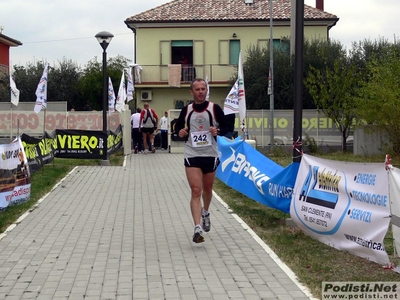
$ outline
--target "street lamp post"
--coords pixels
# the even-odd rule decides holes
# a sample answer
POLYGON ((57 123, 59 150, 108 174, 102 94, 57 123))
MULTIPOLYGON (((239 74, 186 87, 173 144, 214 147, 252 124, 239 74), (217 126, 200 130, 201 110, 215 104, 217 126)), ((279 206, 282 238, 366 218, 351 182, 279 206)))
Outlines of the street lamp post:
POLYGON ((302 121, 303 99, 303 81, 304 57, 303 58, 304 48, 304 0, 296 0, 295 19, 295 74, 294 78, 295 84, 294 117, 293 126, 293 162, 301 163, 302 143, 302 121))
POLYGON ((107 102, 108 94, 107 71, 107 55, 106 50, 114 35, 106 31, 102 31, 95 36, 101 46, 103 50, 103 94, 102 100, 103 118, 103 131, 106 136, 106 141, 103 141, 104 145, 103 146, 104 151, 103 152, 103 160, 101 161, 101 165, 109 166, 107 141, 108 137, 107 128, 107 109, 108 105, 107 102))

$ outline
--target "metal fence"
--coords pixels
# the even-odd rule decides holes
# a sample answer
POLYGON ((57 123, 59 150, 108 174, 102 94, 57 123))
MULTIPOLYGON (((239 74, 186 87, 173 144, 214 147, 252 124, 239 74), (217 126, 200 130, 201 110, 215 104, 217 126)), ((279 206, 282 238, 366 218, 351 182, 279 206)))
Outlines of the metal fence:
MULTIPOLYGON (((34 105, 33 101, 28 103, 21 103, 16 107, 9 103, 0 103, 0 137, 13 139, 12 138, 23 133, 35 136, 41 136, 45 131, 50 132, 56 129, 101 130, 103 126, 102 111, 83 111, 67 112, 67 102, 49 102, 46 111, 42 111, 38 114, 33 111, 34 105)), ((318 146, 337 146, 341 144, 341 134, 332 120, 316 110, 303 110, 302 132, 303 140, 307 136, 315 140, 318 146)), ((247 116, 246 118, 248 138, 256 141, 256 146, 263 147, 270 145, 270 126, 269 121, 271 116, 269 110, 247 110, 247 116)), ((293 145, 293 110, 276 110, 273 112, 274 122, 274 144, 281 145, 293 145)), ((116 112, 114 113, 108 113, 107 121, 108 123, 107 128, 114 130, 120 125, 120 114, 116 112)), ((240 127, 238 115, 236 116, 235 129, 239 135, 242 134, 240 127)), ((352 142, 353 138, 351 135, 347 141, 352 142)))
MULTIPOLYGON (((182 67, 182 73, 181 82, 189 82, 195 77, 206 78, 207 75, 210 82, 229 82, 231 78, 236 71, 237 66, 233 65, 191 65, 182 67)), ((168 82, 169 78, 169 70, 168 65, 140 65, 140 70, 135 73, 135 83, 141 83, 168 82)))
MULTIPOLYGON (((67 102, 47 102, 47 109, 35 114, 33 110, 35 102, 21 103, 16 107, 13 104, 4 102, 0 104, 0 136, 3 140, 11 140, 15 137, 24 133, 33 136, 42 136, 45 131, 49 133, 56 129, 98 130, 103 131, 103 120, 102 111, 79 111, 67 112, 67 102)), ((107 114, 107 128, 113 131, 117 129, 120 124, 120 114, 116 112, 107 114)))
MULTIPOLYGON (((341 134, 332 119, 329 118, 324 114, 315 110, 303 110, 302 115, 302 137, 303 141, 307 136, 315 141, 318 146, 339 146, 341 143, 341 134)), ((269 146, 271 138, 270 129, 270 119, 271 117, 270 110, 247 110, 246 118, 248 139, 256 140, 256 145, 260 147, 269 146)), ((274 144, 279 145, 293 145, 293 110, 273 110, 273 121, 274 144)), ((235 129, 239 135, 242 134, 238 117, 236 118, 235 129)), ((352 142, 353 137, 349 136, 348 142, 352 142)))

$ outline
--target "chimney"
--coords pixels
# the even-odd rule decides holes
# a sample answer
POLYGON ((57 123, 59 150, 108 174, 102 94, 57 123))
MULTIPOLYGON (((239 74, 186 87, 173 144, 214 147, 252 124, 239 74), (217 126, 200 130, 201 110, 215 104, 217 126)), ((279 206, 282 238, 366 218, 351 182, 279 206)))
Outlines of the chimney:
POLYGON ((324 0, 316 0, 316 8, 321 10, 324 11, 324 0))

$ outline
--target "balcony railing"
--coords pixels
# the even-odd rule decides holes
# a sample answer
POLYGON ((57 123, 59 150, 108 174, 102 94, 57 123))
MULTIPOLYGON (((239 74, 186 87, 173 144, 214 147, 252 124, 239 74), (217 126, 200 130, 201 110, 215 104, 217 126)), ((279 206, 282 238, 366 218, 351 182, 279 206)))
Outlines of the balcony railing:
MULTIPOLYGON (((237 73, 237 65, 189 65, 185 66, 181 65, 181 83, 191 82, 195 78, 206 78, 207 76, 209 82, 224 83, 229 83, 231 79, 235 77, 237 73)), ((135 84, 147 84, 168 83, 170 74, 168 65, 142 65, 135 67, 135 84)))

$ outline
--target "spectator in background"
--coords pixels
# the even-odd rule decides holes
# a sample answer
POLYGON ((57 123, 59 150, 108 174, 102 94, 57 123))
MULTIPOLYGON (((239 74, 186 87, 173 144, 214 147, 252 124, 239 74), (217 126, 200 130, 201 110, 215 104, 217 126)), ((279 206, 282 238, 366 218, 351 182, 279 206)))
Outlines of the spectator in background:
POLYGON ((150 105, 146 102, 140 116, 140 126, 139 126, 142 133, 143 138, 144 150, 144 154, 148 154, 149 151, 153 153, 155 153, 154 142, 154 133, 157 129, 158 119, 158 117, 155 111, 148 106, 150 105))
POLYGON ((141 108, 137 108, 135 113, 131 115, 132 135, 132 143, 134 151, 135 155, 136 154, 143 151, 142 133, 140 131, 140 127, 139 129, 140 122, 141 108))
POLYGON ((168 112, 166 111, 165 110, 164 115, 160 120, 161 139, 161 149, 163 150, 167 150, 168 148, 168 130, 169 126, 168 121, 168 112))
POLYGON ((189 81, 189 71, 188 73, 189 65, 188 67, 189 62, 185 55, 182 55, 182 57, 180 61, 179 62, 182 66, 182 81, 185 82, 189 81))
POLYGON ((235 113, 230 114, 226 115, 225 116, 225 120, 228 131, 224 136, 228 138, 228 139, 232 139, 235 127, 235 113))

